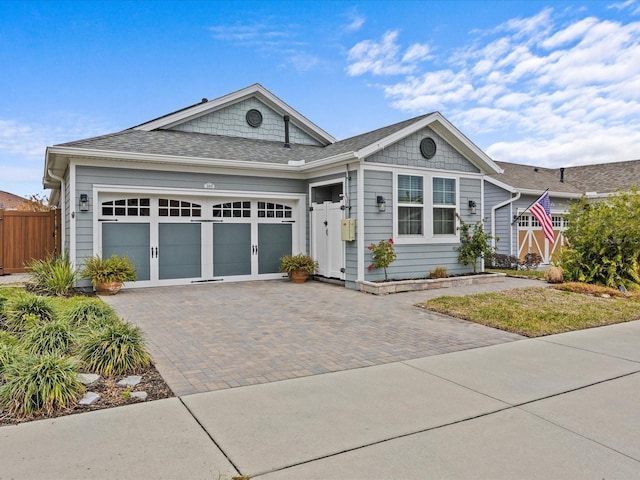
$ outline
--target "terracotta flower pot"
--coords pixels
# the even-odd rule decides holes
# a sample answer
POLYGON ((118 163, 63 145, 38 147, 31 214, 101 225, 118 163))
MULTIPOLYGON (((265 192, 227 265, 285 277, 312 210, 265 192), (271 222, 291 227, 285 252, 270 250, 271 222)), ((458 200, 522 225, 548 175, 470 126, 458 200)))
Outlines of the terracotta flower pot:
POLYGON ((98 295, 113 295, 119 292, 122 287, 123 283, 121 282, 103 282, 101 283, 95 283, 94 287, 98 295))
POLYGON ((297 271, 290 272, 289 275, 290 280, 295 283, 302 283, 306 282, 309 276, 309 272, 305 270, 295 270, 297 271))

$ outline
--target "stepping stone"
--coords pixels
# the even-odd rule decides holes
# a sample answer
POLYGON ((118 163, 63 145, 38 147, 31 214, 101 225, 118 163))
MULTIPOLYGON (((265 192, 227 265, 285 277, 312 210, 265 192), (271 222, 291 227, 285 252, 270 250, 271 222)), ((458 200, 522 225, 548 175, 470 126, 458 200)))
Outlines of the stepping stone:
POLYGON ((85 385, 91 385, 97 382, 101 378, 100 375, 87 373, 78 373, 76 379, 85 385))
POLYGON ((140 383, 142 378, 141 376, 129 376, 117 382, 118 387, 134 387, 140 383))
POLYGON ((80 405, 87 406, 95 404, 101 398, 100 395, 94 392, 87 392, 84 396, 79 402, 80 405))
POLYGON ((131 398, 134 398, 141 401, 145 401, 146 400, 148 396, 147 392, 143 391, 138 391, 140 392, 132 392, 131 394, 131 398))

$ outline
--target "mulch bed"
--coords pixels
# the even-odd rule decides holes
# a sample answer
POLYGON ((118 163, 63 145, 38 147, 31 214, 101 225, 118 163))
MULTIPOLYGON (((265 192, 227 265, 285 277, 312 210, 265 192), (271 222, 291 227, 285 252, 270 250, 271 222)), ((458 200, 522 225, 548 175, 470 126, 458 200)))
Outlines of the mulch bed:
POLYGON ((132 392, 145 391, 148 395, 146 402, 173 397, 173 393, 164 380, 153 365, 149 367, 134 374, 143 376, 141 381, 136 387, 118 387, 116 383, 128 375, 110 376, 102 376, 99 381, 87 388, 88 391, 98 393, 101 397, 98 402, 90 406, 84 406, 76 405, 70 408, 58 411, 50 415, 42 413, 22 418, 16 417, 0 407, 0 427, 38 420, 60 417, 80 413, 139 403, 143 401, 128 397, 123 393, 128 390, 132 392))

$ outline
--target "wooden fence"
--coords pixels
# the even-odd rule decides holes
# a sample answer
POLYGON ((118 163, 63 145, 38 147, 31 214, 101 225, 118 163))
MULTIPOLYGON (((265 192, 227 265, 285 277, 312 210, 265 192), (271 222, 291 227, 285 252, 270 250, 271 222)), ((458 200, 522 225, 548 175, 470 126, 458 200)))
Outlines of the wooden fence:
POLYGON ((47 212, 39 212, 4 210, 0 210, 0 275, 26 272, 25 264, 34 259, 44 259, 50 255, 60 253, 61 249, 60 220, 60 209, 47 212))

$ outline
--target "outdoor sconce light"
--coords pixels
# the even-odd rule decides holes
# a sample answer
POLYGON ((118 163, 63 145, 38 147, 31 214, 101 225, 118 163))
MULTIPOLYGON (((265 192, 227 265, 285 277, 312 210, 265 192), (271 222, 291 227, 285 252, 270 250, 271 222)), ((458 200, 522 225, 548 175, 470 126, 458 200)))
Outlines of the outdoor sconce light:
POLYGON ((476 212, 476 203, 474 200, 470 200, 468 201, 468 205, 471 214, 475 214, 476 212))
POLYGON ((386 210, 386 204, 385 200, 383 196, 377 196, 377 204, 379 212, 385 212, 386 210))
POLYGON ((87 211, 89 210, 88 201, 88 195, 86 194, 80 194, 80 211, 87 211))

